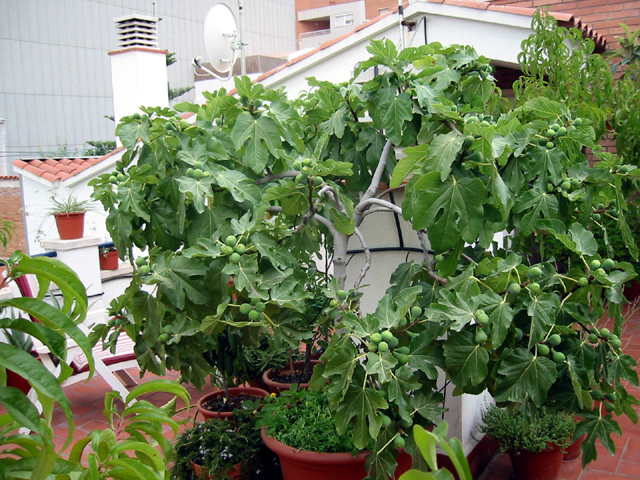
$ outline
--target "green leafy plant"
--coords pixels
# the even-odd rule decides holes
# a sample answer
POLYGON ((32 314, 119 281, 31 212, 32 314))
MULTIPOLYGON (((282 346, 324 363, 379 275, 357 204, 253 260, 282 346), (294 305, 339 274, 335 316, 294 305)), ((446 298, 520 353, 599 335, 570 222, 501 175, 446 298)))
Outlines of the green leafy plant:
POLYGON ((615 36, 614 38, 620 45, 617 49, 611 50, 605 53, 605 58, 615 59, 619 58, 620 60, 612 65, 612 71, 614 75, 618 72, 619 67, 628 65, 640 61, 640 27, 633 33, 628 26, 624 24, 619 25, 625 32, 625 36, 615 36))
MULTIPOLYGON (((213 362, 213 352, 227 341, 230 362, 267 332, 277 338, 309 338, 309 331, 290 327, 327 298, 336 328, 311 382, 316 389, 329 383, 326 395, 339 434, 352 429, 355 449, 373 447, 368 466, 376 480, 393 474, 398 447, 417 454, 412 425, 432 425, 443 411, 437 368, 445 370, 455 387, 455 394, 489 391, 500 405, 520 410, 526 419, 542 406, 584 417, 578 428, 594 432, 583 444, 585 464, 596 458, 595 438, 614 451, 610 434, 620 429, 610 413, 625 414, 636 422, 635 399, 626 384, 637 385, 634 359, 620 350, 624 283, 635 277, 632 266, 599 249, 593 231, 602 198, 633 259, 638 253, 627 222, 627 193, 635 184, 639 169, 599 149, 610 72, 601 73, 588 45, 580 47, 575 66, 588 65, 584 84, 559 72, 548 86, 538 63, 529 60, 530 77, 516 108, 511 109, 494 84, 490 63, 469 47, 432 44, 398 51, 391 41, 371 41, 369 59, 360 63, 355 75, 372 68, 380 73, 362 86, 353 80, 339 85, 310 78, 310 90, 291 102, 281 90, 269 91, 243 77, 235 80, 237 95, 230 97, 224 89, 208 95, 206 107, 183 102, 172 109, 147 108, 144 114, 125 118, 117 130, 127 150, 114 172, 92 181, 95 196, 108 212, 107 227, 121 252, 137 247, 149 253, 136 267, 132 285, 113 307, 127 319, 122 329, 135 341, 142 369, 159 373, 171 367, 200 387, 207 375, 225 369, 213 362), (403 263, 391 274, 391 285, 370 314, 362 314, 363 282, 373 261, 362 223, 370 213, 394 213, 410 223, 421 247, 421 261, 403 263), (550 237, 560 242, 558 257, 576 256, 578 261, 563 272, 542 253, 550 237), (347 283, 348 245, 351 239, 361 245, 365 264, 347 283), (379 189, 382 181, 406 194, 402 206, 391 203, 379 189), (607 406, 594 407, 594 391, 613 393, 607 406), (606 311, 614 321, 613 333, 596 325, 606 311), (603 160, 591 167, 584 153, 588 148, 603 160), (184 122, 176 112, 193 112, 195 123, 184 122), (595 103, 582 103, 580 98, 595 94, 595 103), (404 157, 397 161, 394 147, 404 148, 404 157)), ((547 39, 568 37, 549 26, 547 39)), ((103 325, 96 333, 104 338, 115 333, 103 325)), ((530 38, 527 55, 536 53, 530 38)))
POLYGON ((560 413, 553 414, 541 409, 526 422, 521 412, 516 411, 510 412, 506 409, 492 405, 483 410, 482 419, 480 430, 500 442, 500 448, 504 451, 512 451, 516 452, 527 451, 536 453, 546 450, 550 444, 557 445, 565 449, 570 444, 575 428, 575 423, 571 416, 560 413))
POLYGON ((5 247, 10 243, 14 233, 14 227, 12 222, 0 218, 0 246, 5 247))
POLYGON ((115 149, 116 145, 115 141, 111 140, 104 141, 100 140, 93 140, 91 141, 86 141, 85 143, 92 147, 85 150, 82 155, 85 156, 103 156, 109 153, 115 149))
POLYGON ((99 255, 100 255, 106 258, 108 253, 111 252, 117 251, 116 247, 114 246, 109 246, 107 247, 100 247, 99 250, 99 255))
POLYGON ((60 385, 73 371, 66 362, 67 339, 73 339, 88 358, 91 376, 94 368, 91 344, 77 325, 84 320, 87 310, 86 290, 75 273, 59 260, 46 257, 31 258, 16 251, 4 264, 7 268, 7 276, 3 283, 12 281, 23 275, 35 275, 41 288, 38 298, 21 297, 0 301, 0 312, 11 309, 18 314, 0 319, 0 328, 10 331, 13 338, 23 335, 38 339, 58 360, 61 366, 59 377, 55 376, 19 345, 7 344, 0 350, 0 399, 6 412, 0 432, 0 444, 6 454, 0 460, 0 466, 6 478, 47 478, 51 476, 71 477, 82 479, 130 478, 134 471, 148 478, 164 478, 168 474, 162 453, 154 448, 159 444, 164 455, 170 451, 170 445, 163 431, 165 425, 177 430, 177 423, 171 419, 175 409, 175 399, 163 407, 156 407, 139 398, 142 394, 162 391, 175 394, 187 402, 189 397, 185 389, 174 382, 162 381, 150 382, 135 388, 126 399, 121 399, 117 393, 109 393, 105 399, 105 413, 110 428, 97 430, 73 443, 67 460, 61 453, 72 444, 75 430, 70 404, 60 385), (5 386, 7 368, 24 377, 36 393, 42 412, 21 390, 5 386), (53 416, 55 403, 59 406, 67 419, 68 433, 62 446, 54 441, 53 416), (63 300, 52 305, 43 300, 49 285, 55 285, 63 300), (81 462, 83 451, 88 451, 88 465, 81 462), (119 399, 125 406, 121 413, 114 403, 119 399), (35 316, 39 323, 34 322, 25 315, 35 316), (23 434, 20 429, 30 430, 32 434, 23 434))
POLYGON ((196 422, 176 438, 173 451, 173 457, 174 465, 171 471, 171 478, 185 480, 197 478, 192 467, 191 462, 201 466, 204 472, 212 478, 227 478, 227 474, 232 473, 235 465, 240 464, 241 478, 274 478, 278 475, 266 470, 277 470, 278 466, 273 460, 273 456, 264 445, 260 436, 260 432, 255 423, 255 415, 249 410, 236 410, 233 422, 226 420, 212 419, 201 422, 196 422))
POLYGON ((416 444, 423 461, 426 462, 426 468, 420 469, 412 469, 401 476, 398 480, 452 480, 455 478, 451 472, 445 469, 439 469, 437 463, 437 448, 442 449, 451 460, 459 480, 472 480, 471 474, 468 462, 461 445, 460 441, 456 438, 447 439, 448 429, 448 425, 446 421, 442 421, 433 431, 426 430, 417 424, 413 428, 413 432, 416 444))
POLYGON ((327 453, 351 453, 355 456, 361 450, 354 446, 352 435, 350 430, 342 434, 338 434, 329 407, 327 397, 323 392, 306 389, 297 390, 295 386, 290 390, 282 392, 280 396, 267 398, 266 403, 258 414, 258 427, 266 426, 268 435, 286 445, 300 450, 327 453))
POLYGON ((66 198, 60 199, 54 196, 52 196, 50 200, 52 205, 47 212, 51 215, 65 214, 74 213, 79 213, 89 211, 91 211, 93 207, 93 202, 90 200, 78 200, 76 196, 70 193, 66 198))

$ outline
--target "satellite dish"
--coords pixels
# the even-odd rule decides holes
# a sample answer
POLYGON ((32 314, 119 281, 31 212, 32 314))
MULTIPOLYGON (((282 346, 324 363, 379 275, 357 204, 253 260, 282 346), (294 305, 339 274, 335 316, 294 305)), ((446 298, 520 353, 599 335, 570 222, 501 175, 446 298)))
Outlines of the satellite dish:
POLYGON ((226 73, 232 69, 237 57, 237 52, 239 48, 237 23, 233 12, 225 5, 220 3, 211 8, 207 13, 204 24, 204 37, 205 49, 209 62, 217 72, 226 73))

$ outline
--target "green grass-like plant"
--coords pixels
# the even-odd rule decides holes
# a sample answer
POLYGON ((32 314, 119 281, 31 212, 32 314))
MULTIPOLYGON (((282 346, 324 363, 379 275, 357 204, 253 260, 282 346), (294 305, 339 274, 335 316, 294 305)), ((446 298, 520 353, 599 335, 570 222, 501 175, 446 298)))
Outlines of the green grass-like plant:
POLYGON ((78 200, 76 196, 71 193, 69 196, 63 199, 59 199, 53 195, 51 198, 52 206, 48 211, 50 215, 61 214, 77 213, 91 211, 93 208, 93 202, 89 200, 78 200))

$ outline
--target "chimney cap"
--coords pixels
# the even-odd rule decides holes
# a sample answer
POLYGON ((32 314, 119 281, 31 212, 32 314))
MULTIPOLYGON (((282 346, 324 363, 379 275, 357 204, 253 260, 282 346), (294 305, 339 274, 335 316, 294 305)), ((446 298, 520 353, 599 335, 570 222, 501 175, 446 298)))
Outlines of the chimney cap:
POLYGON ((116 18, 113 20, 117 25, 117 39, 119 48, 137 47, 158 48, 158 43, 156 29, 158 18, 139 14, 133 14, 116 18))
POLYGON ((143 21, 155 23, 159 22, 159 18, 147 15, 139 14, 136 13, 114 18, 113 21, 116 23, 120 23, 138 20, 143 21))

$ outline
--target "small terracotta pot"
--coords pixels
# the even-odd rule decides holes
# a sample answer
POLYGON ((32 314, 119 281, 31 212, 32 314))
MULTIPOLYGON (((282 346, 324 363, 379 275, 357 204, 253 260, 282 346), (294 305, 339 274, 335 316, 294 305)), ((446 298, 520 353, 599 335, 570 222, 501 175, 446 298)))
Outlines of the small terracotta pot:
POLYGON ((83 237, 84 227, 84 218, 85 212, 77 212, 75 213, 54 214, 55 219, 60 239, 77 239, 83 237))
POLYGON ((561 468, 564 455, 559 446, 550 444, 548 449, 542 452, 535 453, 527 451, 518 452, 510 451, 509 453, 515 474, 516 480, 557 480, 561 468))
POLYGON ((367 476, 365 468, 366 455, 370 452, 362 452, 355 458, 349 453, 324 453, 304 451, 285 445, 272 437, 267 436, 265 426, 260 432, 265 445, 279 456, 284 480, 361 480, 367 476))
MULTIPOLYGON (((201 480, 215 480, 203 471, 203 467, 197 464, 192 461, 189 461, 192 467, 197 478, 201 480)), ((230 469, 226 472, 226 477, 233 479, 241 477, 242 473, 242 463, 237 463, 230 469)))
POLYGON ((110 251, 103 254, 99 254, 100 264, 100 270, 118 270, 118 252, 114 250, 115 251, 110 251))
MULTIPOLYGON (((286 368, 277 372, 270 369, 264 372, 262 379, 264 383, 268 386, 271 393, 279 393, 290 389, 293 384, 276 382, 270 379, 274 376, 289 371, 291 371, 286 368)), ((301 370, 304 366, 304 361, 295 361, 293 365, 294 370, 301 370)), ((305 389, 309 388, 309 383, 303 383, 299 385, 298 389, 305 389)), ((318 360, 310 360, 312 367, 322 362, 318 360)))
MULTIPOLYGON (((224 390, 218 390, 205 395, 199 399, 196 405, 197 410, 200 412, 205 419, 214 418, 226 419, 233 420, 233 412, 213 412, 202 407, 202 404, 206 402, 211 398, 224 396, 224 390)), ((246 387, 236 387, 228 389, 231 396, 237 396, 245 394, 257 397, 263 398, 269 395, 269 392, 258 388, 246 387)))

